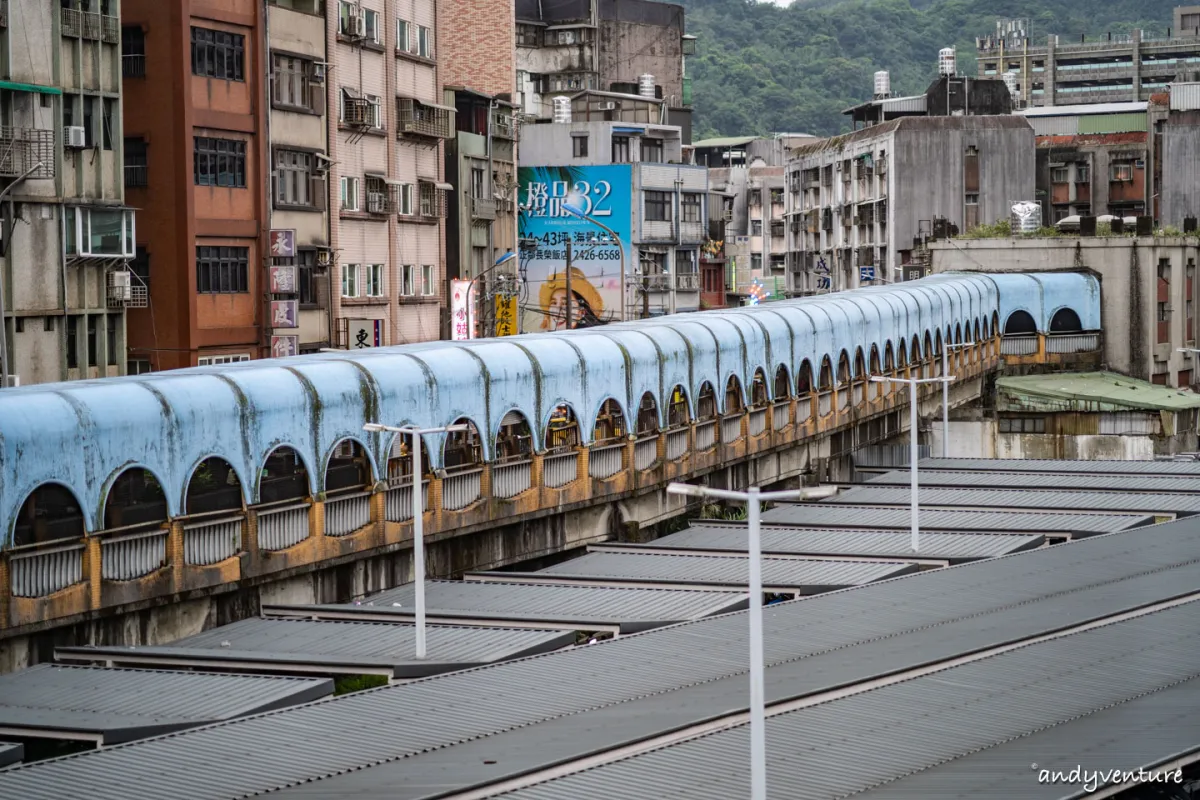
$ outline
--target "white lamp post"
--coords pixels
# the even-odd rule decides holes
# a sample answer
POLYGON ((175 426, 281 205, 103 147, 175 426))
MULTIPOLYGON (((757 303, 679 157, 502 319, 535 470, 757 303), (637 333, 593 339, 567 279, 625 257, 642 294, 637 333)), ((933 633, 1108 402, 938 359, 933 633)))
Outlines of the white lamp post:
POLYGON ((751 766, 751 800, 766 800, 764 663, 762 621, 762 563, 760 521, 760 510, 762 501, 818 499, 836 494, 837 487, 825 487, 764 493, 757 487, 751 487, 745 492, 723 490, 672 482, 667 488, 667 493, 738 501, 747 503, 749 582, 751 766))
POLYGON ((952 350, 957 350, 974 346, 973 342, 950 344, 943 340, 942 378, 944 379, 942 385, 943 407, 943 429, 942 458, 948 458, 948 411, 949 407, 948 398, 948 386, 953 377, 947 376, 948 364, 948 353, 952 350))
POLYGON ((918 457, 918 412, 917 389, 918 384, 940 382, 944 385, 954 380, 954 376, 944 376, 922 379, 918 378, 906 379, 887 376, 871 376, 872 382, 884 382, 908 384, 910 388, 910 467, 911 489, 911 547, 914 553, 919 552, 918 495, 917 467, 918 457))
POLYGON ((624 247, 618 234, 613 230, 586 213, 585 204, 586 198, 578 192, 572 192, 563 201, 561 207, 567 214, 591 223, 610 235, 617 245, 620 265, 620 320, 624 321, 626 317, 626 287, 625 283, 626 271, 624 247))
POLYGON ((421 439, 422 435, 466 430, 470 427, 466 425, 454 425, 429 428, 403 427, 389 426, 376 423, 369 423, 362 426, 365 431, 376 433, 388 432, 409 435, 412 439, 412 499, 413 521, 416 636, 416 659, 426 658, 425 601, 425 563, 423 533, 421 439))

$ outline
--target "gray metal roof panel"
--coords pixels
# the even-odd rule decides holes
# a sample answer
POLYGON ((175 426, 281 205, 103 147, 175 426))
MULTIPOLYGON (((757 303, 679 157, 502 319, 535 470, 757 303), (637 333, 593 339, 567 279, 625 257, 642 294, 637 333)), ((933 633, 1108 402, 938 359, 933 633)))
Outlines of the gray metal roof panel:
MULTIPOLYGON (((1186 492, 1200 494, 1200 474, 1194 477, 1182 476, 1133 475, 1074 473, 1065 474, 1041 472, 998 472, 919 469, 918 474, 919 486, 926 487, 1001 488, 1134 492, 1186 492)), ((866 485, 909 486, 911 474, 906 470, 896 470, 867 479, 866 485)))
POLYGON ((333 693, 333 682, 327 679, 237 675, 44 664, 0 676, 0 727, 18 735, 52 734, 57 738, 98 738, 109 744, 319 699, 333 693))
MULTIPOLYGON (((1030 531, 1081 534, 1114 532, 1152 523, 1153 517, 1140 515, 990 510, 942 509, 920 508, 919 515, 921 530, 1020 532, 1030 531)), ((781 504, 762 513, 761 521, 768 524, 812 527, 887 528, 908 530, 911 521, 910 510, 891 506, 864 504, 853 505, 822 503, 781 504)))
MULTIPOLYGON (((548 721, 573 716, 586 725, 588 709, 620 709, 640 698, 666 696, 693 684, 699 690, 725 678, 738 692, 736 704, 745 704, 746 616, 738 613, 535 657, 358 693, 266 715, 0 772, 0 794, 31 800, 56 800, 86 785, 96 800, 135 800, 231 798, 298 785, 351 770, 378 776, 389 762, 408 768, 422 752, 438 763, 437 780, 448 781, 458 758, 445 748, 484 737, 535 732, 548 721)), ((1140 530, 1134 534, 1097 537, 1057 547, 946 568, 773 606, 764 615, 769 697, 837 683, 1044 632, 1192 591, 1200 584, 1200 525, 1189 520, 1140 530), (821 670, 812 669, 818 658, 826 659, 821 670)), ((580 748, 612 743, 603 726, 578 737, 580 748)))
MULTIPOLYGON (((1010 489, 984 489, 918 486, 919 505, 976 508, 1094 511, 1112 511, 1187 514, 1200 512, 1200 493, 1193 495, 1170 493, 1123 492, 1010 489)), ((840 503, 886 505, 909 505, 911 496, 909 487, 864 485, 851 488, 822 502, 834 504, 840 503)))
MULTIPOLYGON (((1193 656, 1200 644, 1200 626, 1194 603, 1031 645, 919 677, 767 718, 768 778, 771 796, 810 800, 859 795, 891 797, 907 782, 906 797, 978 796, 976 787, 987 787, 990 797, 1066 797, 1083 787, 1039 784, 1034 764, 1070 769, 1079 762, 1079 745, 1114 757, 1087 759, 1086 767, 1134 769, 1154 764, 1164 756, 1200 747, 1200 727, 1190 718, 1200 698, 1200 672, 1193 656), (1129 752, 1130 724, 1136 730, 1157 730, 1154 749, 1144 746, 1129 752), (1010 769, 978 769, 985 763, 1010 769), (1032 751, 1034 737, 1043 750, 1032 751), (1016 752, 1026 756, 1013 764, 1016 752), (1019 745, 1003 751, 1015 739, 1019 745)), ((583 797, 629 800, 666 796, 719 800, 744 794, 748 781, 749 726, 742 725, 504 794, 513 800, 572 800, 583 797)))
MULTIPOLYGON (((656 581, 671 583, 703 585, 716 584, 741 586, 747 584, 749 577, 748 559, 693 555, 658 555, 654 554, 593 552, 542 570, 530 577, 551 576, 584 579, 606 579, 656 581)), ((911 563, 899 562, 811 561, 791 559, 763 558, 763 582, 765 587, 783 590, 805 591, 822 588, 852 586, 901 575, 916 569, 911 563)))
POLYGON ((0 768, 6 767, 20 762, 24 757, 24 747, 22 743, 6 742, 0 742, 0 768))
MULTIPOLYGON (((763 554, 836 555, 852 558, 865 556, 902 558, 912 555, 909 532, 904 531, 837 529, 792 529, 763 526, 761 533, 763 554)), ((1038 547, 1046 541, 1042 535, 951 533, 927 532, 921 536, 921 557, 955 561, 988 558, 1038 547)), ((708 526, 697 524, 685 530, 653 541, 650 546, 666 548, 744 552, 748 549, 748 526, 708 526)))
POLYGON ((1200 476, 1200 461, 1180 461, 1078 460, 1037 459, 984 459, 952 458, 927 458, 919 460, 919 472, 927 469, 1005 472, 1030 472, 1110 474, 1200 476))

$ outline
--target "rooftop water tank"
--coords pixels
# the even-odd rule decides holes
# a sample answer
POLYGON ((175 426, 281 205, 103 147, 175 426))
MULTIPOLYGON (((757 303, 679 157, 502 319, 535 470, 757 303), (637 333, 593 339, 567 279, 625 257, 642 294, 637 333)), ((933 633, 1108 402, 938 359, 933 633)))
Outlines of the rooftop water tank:
POLYGON ((1017 77, 1015 72, 1010 70, 1003 73, 1002 79, 1010 94, 1014 100, 1018 98, 1017 77))
POLYGON ((1041 208, 1040 203, 1033 201, 1020 201, 1011 206, 1011 230, 1014 235, 1019 235, 1036 233, 1041 226, 1041 208))
POLYGON ((553 107, 553 123, 572 123, 572 111, 570 98, 565 96, 557 96, 552 99, 553 107))
POLYGON ((639 76, 639 96, 647 98, 654 99, 656 96, 655 79, 653 75, 649 74, 644 74, 639 76))
POLYGON ((950 47, 939 50, 938 67, 940 76, 955 76, 957 71, 956 66, 956 54, 955 49, 950 47))
POLYGON ((890 76, 888 71, 881 71, 874 72, 874 96, 878 99, 886 98, 890 96, 890 76))

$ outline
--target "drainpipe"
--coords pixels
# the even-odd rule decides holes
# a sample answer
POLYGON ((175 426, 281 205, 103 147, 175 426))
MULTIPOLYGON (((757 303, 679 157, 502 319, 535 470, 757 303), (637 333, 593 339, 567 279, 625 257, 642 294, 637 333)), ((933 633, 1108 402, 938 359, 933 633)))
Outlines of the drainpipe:
MULTIPOLYGON (((263 102, 261 91, 258 99, 263 106, 265 141, 266 192, 268 196, 261 207, 265 213, 266 231, 260 228, 259 235, 261 252, 265 255, 264 262, 270 264, 270 230, 273 224, 274 183, 270 178, 274 169, 274 162, 271 135, 271 106, 269 101, 263 102)), ((259 276, 267 290, 261 295, 260 358, 265 351, 268 358, 273 356, 268 328, 271 319, 269 267, 263 270, 268 274, 259 276)), ((263 4, 263 41, 265 53, 270 53, 270 8, 265 0, 263 4)), ((265 73, 263 92, 270 92, 269 72, 265 73)), ((296 269, 297 282, 299 277, 299 265, 296 269)), ((297 310, 297 324, 299 324, 299 311, 297 310)), ((264 149, 260 146, 260 159, 264 149)), ((297 354, 299 351, 299 341, 297 341, 297 354)), ((293 258, 293 263, 297 262, 299 258, 293 258)), ((267 60, 269 65, 269 54, 267 60)))
MULTIPOLYGON (((488 198, 494 202, 495 198, 493 150, 494 146, 493 131, 493 116, 497 107, 494 97, 489 102, 486 134, 487 138, 487 166, 486 185, 488 198)), ((484 305, 480 310, 481 334, 485 339, 495 335, 493 322, 495 313, 495 293, 485 291, 483 295, 484 305)), ((488 255, 489 263, 495 264, 496 260, 494 242, 494 232, 497 219, 493 218, 488 224, 488 255)), ((471 210, 467 208, 468 218, 471 210)))
MULTIPOLYGON (((9 379, 9 365, 7 351, 7 338, 4 287, 4 276, 0 273, 0 389, 7 388, 9 379)), ((6 264, 11 264, 11 242, 12 232, 15 228, 15 210, 11 198, 8 199, 10 227, 4 231, 3 245, 6 264)), ((24 182, 31 174, 43 166, 43 162, 38 162, 0 192, 0 204, 9 195, 12 189, 24 182)), ((65 295, 65 256, 60 261, 63 273, 65 295)))

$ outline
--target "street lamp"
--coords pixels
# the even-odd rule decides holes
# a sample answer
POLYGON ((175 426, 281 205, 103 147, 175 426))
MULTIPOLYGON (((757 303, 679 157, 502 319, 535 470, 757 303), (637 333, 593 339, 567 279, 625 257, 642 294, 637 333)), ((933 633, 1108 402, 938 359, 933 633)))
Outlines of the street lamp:
POLYGON ((954 380, 954 376, 944 376, 923 379, 919 378, 905 379, 887 376, 871 376, 871 381, 908 384, 910 388, 910 467, 911 489, 911 547, 914 553, 919 552, 918 495, 917 469, 918 455, 918 413, 917 384, 941 382, 945 385, 954 380))
POLYGON ((573 191, 563 200, 561 207, 567 214, 591 223, 610 235, 617 244, 620 262, 620 318, 623 322, 626 318, 626 308, 625 263, 624 248, 617 233, 587 214, 581 202, 584 198, 582 194, 573 191))
POLYGON ((364 431, 375 433, 389 432, 399 434, 406 434, 412 437, 412 470, 413 474, 412 493, 414 560, 416 635, 416 659, 426 658, 425 613, 425 564, 423 534, 421 436, 426 434, 445 433, 468 430, 468 425, 453 425, 429 428, 418 428, 414 426, 397 427, 374 423, 368 423, 363 426, 364 431))
MULTIPOLYGON (((949 408, 948 395, 949 380, 943 380, 942 386, 943 406, 943 415, 942 458, 948 458, 948 412, 949 408)), ((943 339, 942 377, 947 378, 948 356, 949 351, 967 348, 973 346, 973 342, 950 344, 943 339)))
POLYGON ((820 499, 837 493, 837 487, 818 487, 807 489, 762 493, 759 487, 750 487, 747 492, 714 489, 682 483, 670 483, 667 488, 667 493, 672 494, 740 501, 747 503, 749 582, 750 708, 751 732, 751 800, 766 800, 765 715, 763 635, 762 628, 762 562, 760 520, 760 509, 762 501, 820 499))

